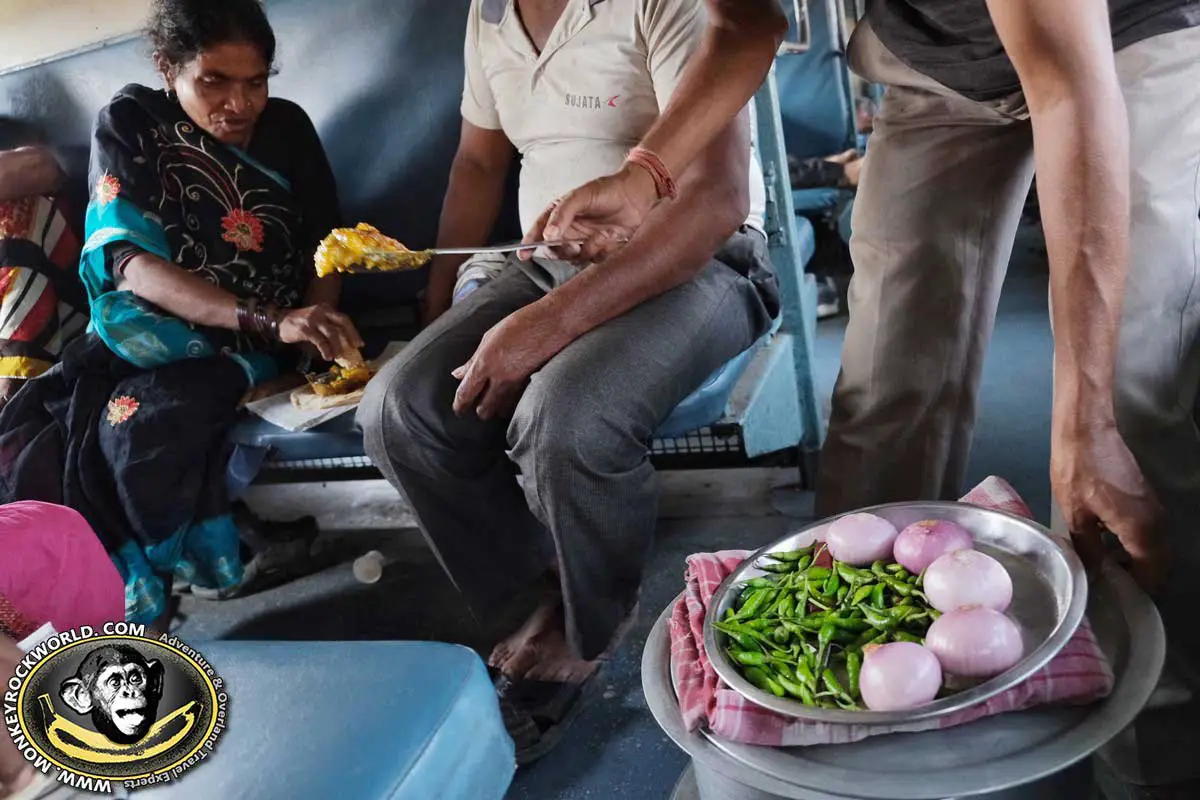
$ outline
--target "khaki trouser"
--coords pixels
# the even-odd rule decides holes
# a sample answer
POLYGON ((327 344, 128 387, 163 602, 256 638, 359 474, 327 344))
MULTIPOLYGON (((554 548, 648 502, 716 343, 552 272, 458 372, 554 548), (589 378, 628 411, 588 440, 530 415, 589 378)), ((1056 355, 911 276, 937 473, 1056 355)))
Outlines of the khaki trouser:
MULTIPOLYGON (((888 86, 874 129, 855 204, 851 248, 855 272, 850 288, 850 318, 818 484, 818 512, 824 515, 881 502, 917 499, 954 499, 961 495, 973 432, 979 381, 1017 226, 1034 171, 1031 123, 1022 94, 987 103, 971 101, 901 63, 863 22, 850 42, 850 64, 862 77, 888 86)), ((1194 418, 1200 370, 1200 27, 1143 40, 1115 56, 1131 124, 1131 260, 1120 339, 1115 398, 1121 432, 1149 480, 1170 509, 1175 578, 1159 603, 1174 650, 1200 665, 1200 625, 1191 621, 1189 610, 1199 608, 1200 571, 1200 438, 1194 418)), ((1189 736, 1157 724, 1137 733, 1143 781, 1177 780, 1184 769, 1200 772, 1195 724, 1189 736), (1173 742, 1190 749, 1191 757, 1168 757, 1173 742)))

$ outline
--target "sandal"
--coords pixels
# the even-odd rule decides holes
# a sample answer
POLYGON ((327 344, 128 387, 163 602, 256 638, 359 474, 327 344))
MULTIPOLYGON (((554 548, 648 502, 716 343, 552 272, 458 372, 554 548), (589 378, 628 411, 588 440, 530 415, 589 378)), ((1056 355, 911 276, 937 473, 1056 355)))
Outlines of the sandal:
POLYGON ((517 766, 524 766, 546 755, 560 742, 567 729, 595 696, 598 677, 605 667, 602 662, 593 673, 581 683, 555 683, 536 681, 514 680, 502 675, 494 682, 506 730, 515 743, 517 766))
POLYGON ((245 557, 243 578, 238 584, 223 589, 209 588, 192 584, 190 590, 194 596, 209 600, 223 600, 236 598, 284 584, 313 572, 317 565, 313 555, 313 546, 320 532, 313 517, 307 516, 297 520, 283 523, 267 522, 255 519, 239 519, 245 557))

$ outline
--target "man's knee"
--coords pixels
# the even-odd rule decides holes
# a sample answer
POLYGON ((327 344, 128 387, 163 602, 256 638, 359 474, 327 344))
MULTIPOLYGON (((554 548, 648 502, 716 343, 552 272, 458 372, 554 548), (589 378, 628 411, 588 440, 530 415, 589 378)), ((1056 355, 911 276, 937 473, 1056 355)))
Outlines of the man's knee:
POLYGON ((438 359, 430 357, 428 349, 417 352, 401 352, 368 384, 356 415, 356 420, 364 435, 364 446, 369 457, 378 463, 381 458, 394 459, 398 452, 428 439, 442 426, 442 418, 450 409, 440 410, 437 400, 444 391, 442 387, 449 375, 440 375, 436 366, 438 359), (398 442, 404 446, 394 447, 398 442))
POLYGON ((535 376, 518 405, 508 429, 510 456, 520 469, 528 488, 531 483, 543 486, 570 479, 571 475, 582 471, 589 475, 604 476, 619 474, 635 468, 648 457, 645 443, 651 432, 639 429, 639 424, 581 392, 577 383, 564 376, 542 375, 535 376))

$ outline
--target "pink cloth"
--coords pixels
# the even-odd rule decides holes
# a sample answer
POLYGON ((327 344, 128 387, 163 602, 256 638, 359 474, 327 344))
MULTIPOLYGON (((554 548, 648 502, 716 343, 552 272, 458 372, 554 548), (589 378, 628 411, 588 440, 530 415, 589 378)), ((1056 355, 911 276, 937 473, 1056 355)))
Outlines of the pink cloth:
MULTIPOLYGON (((1057 656, 1045 667, 1020 684, 983 703, 945 717, 898 726, 845 725, 804 721, 772 712, 747 699, 719 680, 704 651, 703 628, 707 606, 720 583, 750 555, 750 551, 726 551, 691 555, 687 560, 686 591, 673 609, 670 621, 671 656, 670 665, 684 721, 690 731, 704 724, 719 737, 744 743, 768 746, 800 746, 854 742, 875 735, 953 727, 988 716, 1050 703, 1087 704, 1109 695, 1114 679, 1110 664, 1099 647, 1086 619, 1057 656)), ((1031 517, 1031 512, 1007 482, 991 476, 963 498, 963 502, 1031 517)))
POLYGON ((0 506, 0 593, 20 615, 39 626, 49 621, 59 633, 88 624, 98 629, 104 622, 125 620, 124 583, 100 541, 80 514, 70 508, 41 502, 23 501, 0 506))

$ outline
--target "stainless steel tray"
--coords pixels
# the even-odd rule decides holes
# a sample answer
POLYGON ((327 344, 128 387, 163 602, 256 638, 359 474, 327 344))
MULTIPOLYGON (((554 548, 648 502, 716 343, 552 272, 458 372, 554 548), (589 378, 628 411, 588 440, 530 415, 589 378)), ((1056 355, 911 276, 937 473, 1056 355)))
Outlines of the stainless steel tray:
POLYGON ((888 504, 862 510, 883 517, 900 529, 923 519, 944 519, 963 525, 974 537, 977 549, 996 558, 1004 565, 1013 581, 1013 601, 1007 613, 1022 629, 1026 656, 1006 673, 913 710, 889 712, 813 708, 793 700, 761 691, 744 679, 725 654, 725 636, 712 626, 736 600, 742 583, 765 573, 754 566, 764 554, 801 548, 815 541, 823 541, 834 516, 796 532, 758 550, 724 580, 712 599, 704 630, 704 645, 716 672, 732 688, 755 703, 785 715, 826 723, 891 725, 944 716, 982 702, 1019 683, 1050 661, 1069 640, 1082 620, 1087 602, 1087 580, 1080 559, 1040 525, 1015 515, 960 503, 925 502, 888 504))

